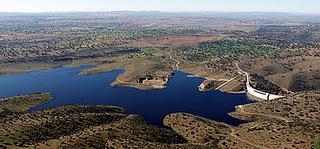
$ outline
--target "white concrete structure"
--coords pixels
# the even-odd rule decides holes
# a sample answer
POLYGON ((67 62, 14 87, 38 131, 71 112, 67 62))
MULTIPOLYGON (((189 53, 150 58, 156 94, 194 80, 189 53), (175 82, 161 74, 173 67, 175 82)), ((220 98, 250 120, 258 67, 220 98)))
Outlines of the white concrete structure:
POLYGON ((238 67, 238 65, 236 62, 236 66, 239 70, 240 75, 241 74, 245 74, 246 76, 246 86, 248 94, 249 94, 254 97, 256 97, 260 99, 267 100, 272 100, 282 98, 286 96, 284 96, 276 95, 261 91, 255 89, 250 85, 250 81, 249 74, 238 67))

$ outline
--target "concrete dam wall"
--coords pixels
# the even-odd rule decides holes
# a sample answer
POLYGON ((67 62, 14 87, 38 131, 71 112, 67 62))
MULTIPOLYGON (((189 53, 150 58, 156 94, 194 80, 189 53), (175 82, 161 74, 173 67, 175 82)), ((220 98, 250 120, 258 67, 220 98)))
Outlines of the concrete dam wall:
POLYGON ((247 93, 254 97, 264 100, 272 100, 282 98, 286 96, 283 96, 272 94, 265 92, 255 89, 250 85, 250 81, 249 74, 238 67, 238 64, 236 64, 236 66, 239 70, 240 75, 241 74, 245 74, 246 76, 247 81, 246 82, 247 93))

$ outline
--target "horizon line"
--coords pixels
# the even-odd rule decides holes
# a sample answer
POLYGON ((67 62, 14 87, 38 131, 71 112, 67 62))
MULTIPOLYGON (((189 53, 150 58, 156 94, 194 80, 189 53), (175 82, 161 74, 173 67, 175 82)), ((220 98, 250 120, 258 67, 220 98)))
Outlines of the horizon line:
POLYGON ((297 12, 273 11, 253 11, 255 10, 249 11, 199 11, 195 10, 179 11, 172 11, 154 10, 76 10, 58 11, 52 11, 48 10, 50 11, 0 11, 0 13, 21 13, 32 14, 51 13, 89 13, 114 12, 150 12, 169 13, 276 13, 291 14, 310 15, 320 15, 320 13, 314 12, 297 12))

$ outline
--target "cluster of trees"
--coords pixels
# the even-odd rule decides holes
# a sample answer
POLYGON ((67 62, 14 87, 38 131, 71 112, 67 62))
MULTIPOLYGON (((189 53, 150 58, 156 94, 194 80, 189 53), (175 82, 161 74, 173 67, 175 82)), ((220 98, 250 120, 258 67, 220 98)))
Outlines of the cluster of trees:
POLYGON ((270 46, 263 45, 245 44, 237 40, 223 39, 225 40, 211 41, 203 42, 194 47, 186 47, 182 48, 179 53, 189 60, 194 61, 208 61, 225 58, 238 58, 242 56, 256 57, 267 56, 274 56, 280 53, 282 49, 272 47, 270 46))
POLYGON ((281 48, 288 48, 292 49, 297 48, 320 48, 320 40, 319 35, 320 29, 320 25, 314 24, 316 25, 304 25, 290 26, 270 25, 266 25, 262 26, 257 30, 253 32, 248 35, 243 35, 241 39, 240 37, 242 43, 249 44, 261 44, 272 45, 281 48))

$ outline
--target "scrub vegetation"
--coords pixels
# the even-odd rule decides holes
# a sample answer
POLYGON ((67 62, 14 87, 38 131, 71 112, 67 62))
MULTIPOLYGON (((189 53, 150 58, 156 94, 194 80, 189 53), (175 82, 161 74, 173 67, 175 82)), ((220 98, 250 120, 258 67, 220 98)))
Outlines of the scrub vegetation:
POLYGON ((168 114, 163 123, 170 128, 160 128, 146 124, 140 116, 125 113, 123 108, 104 106, 65 106, 30 112, 28 110, 37 105, 50 101, 52 97, 50 93, 38 93, 0 99, 0 148, 75 148, 81 146, 85 148, 246 148, 319 148, 317 140, 319 134, 320 48, 320 27, 319 16, 299 16, 291 14, 266 13, 239 13, 235 14, 201 13, 121 12, 96 12, 88 13, 17 14, 0 13, 0 75, 26 72, 36 70, 50 69, 55 66, 75 66, 90 65, 95 67, 83 71, 80 75, 90 75, 116 69, 125 70, 111 85, 116 86, 127 86, 145 90, 164 88, 177 69, 207 79, 200 86, 199 90, 208 91, 217 89, 224 92, 233 93, 245 92, 245 77, 239 74, 236 65, 250 74, 250 84, 260 90, 285 95, 283 100, 256 102, 252 104, 239 106, 230 115, 250 122, 236 127, 185 113, 168 114))

